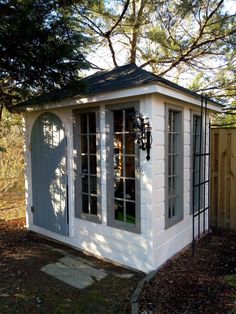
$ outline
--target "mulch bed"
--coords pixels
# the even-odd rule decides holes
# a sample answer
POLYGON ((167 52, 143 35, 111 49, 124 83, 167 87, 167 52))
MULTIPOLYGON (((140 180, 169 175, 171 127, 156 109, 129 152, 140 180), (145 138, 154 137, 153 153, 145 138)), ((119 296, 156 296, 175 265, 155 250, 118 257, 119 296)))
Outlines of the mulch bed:
POLYGON ((190 248, 181 254, 166 263, 148 284, 146 284, 140 296, 139 307, 139 313, 158 313, 162 314, 169 313, 196 313, 207 314, 212 313, 216 314, 229 313, 236 313, 236 232, 219 230, 214 232, 198 242, 194 256, 192 256, 192 252, 190 248), (234 286, 230 281, 234 280, 234 286))
MULTIPOLYGON (((41 244, 49 244, 68 251, 72 254, 84 257, 83 253, 45 240, 27 231, 24 227, 24 219, 5 221, 0 219, 0 313, 80 313, 84 314, 91 313, 101 314, 112 313, 130 313, 130 298, 138 283, 145 275, 136 272, 131 279, 121 279, 111 275, 89 287, 81 291, 71 287, 41 272, 40 268, 46 264, 55 262, 61 257, 59 253, 46 249, 41 244)), ((169 313, 194 313, 209 314, 236 313, 236 286, 232 286, 227 278, 236 278, 236 232, 222 231, 215 231, 197 243, 194 258, 190 248, 167 262, 149 283, 145 285, 139 299, 139 313, 158 313, 162 314, 169 313)), ((126 269, 118 268, 112 264, 96 260, 105 270, 128 273, 126 269)), ((86 257, 93 261, 94 257, 86 257)))
POLYGON ((61 313, 80 314, 94 313, 99 314, 112 313, 125 313, 129 312, 129 301, 135 288, 140 280, 144 277, 143 273, 131 271, 114 265, 90 256, 86 256, 81 252, 47 240, 27 231, 24 227, 25 219, 10 220, 6 221, 0 219, 0 313, 28 313, 32 314, 37 313, 61 313), (56 262, 61 257, 60 253, 50 250, 47 245, 67 251, 70 254, 83 257, 94 262, 109 273, 107 277, 83 290, 79 290, 68 285, 40 271, 41 267, 47 264, 56 262), (133 273, 133 278, 119 278, 112 274, 133 273))

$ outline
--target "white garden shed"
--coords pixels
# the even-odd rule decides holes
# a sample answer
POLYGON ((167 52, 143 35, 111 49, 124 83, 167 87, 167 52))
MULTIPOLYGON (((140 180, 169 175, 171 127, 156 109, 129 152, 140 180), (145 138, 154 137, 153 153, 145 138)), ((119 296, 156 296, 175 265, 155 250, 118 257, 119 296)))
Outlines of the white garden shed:
POLYGON ((199 213, 195 228, 195 235, 208 230, 208 211, 202 209, 208 209, 208 176, 209 156, 206 152, 209 147, 208 113, 221 111, 221 106, 209 99, 204 110, 200 95, 131 64, 116 68, 108 72, 99 72, 83 80, 84 89, 64 89, 16 106, 11 111, 23 112, 25 124, 26 194, 27 206, 27 226, 31 230, 93 254, 145 272, 155 269, 190 243, 193 237, 193 211, 199 213), (193 145, 205 147, 205 155, 199 158, 197 154, 193 157, 193 145), (194 180, 199 183, 195 192, 194 180), (150 159, 146 157, 150 147, 150 159), (143 150, 138 148, 143 141, 143 150), (136 144, 139 136, 140 144, 136 144))

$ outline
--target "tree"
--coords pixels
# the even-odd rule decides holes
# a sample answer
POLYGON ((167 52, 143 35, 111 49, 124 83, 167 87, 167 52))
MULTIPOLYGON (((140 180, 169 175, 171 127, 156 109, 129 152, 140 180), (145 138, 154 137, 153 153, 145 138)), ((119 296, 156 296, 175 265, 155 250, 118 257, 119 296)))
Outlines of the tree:
POLYGON ((155 73, 173 79, 178 82, 179 78, 186 81, 186 87, 195 87, 196 90, 208 92, 213 91, 215 96, 218 92, 220 100, 224 95, 227 99, 229 88, 234 94, 235 90, 235 76, 230 75, 235 72, 236 67, 235 50, 235 37, 236 31, 235 12, 227 11, 223 0, 115 0, 111 1, 97 0, 91 6, 91 1, 87 1, 74 5, 74 11, 77 15, 78 20, 86 27, 88 36, 92 36, 98 43, 92 47, 95 52, 91 57, 98 59, 100 49, 108 60, 108 64, 119 65, 126 63, 135 63, 142 67, 148 67, 155 73), (188 82, 196 76, 202 76, 200 81, 195 80, 192 84, 188 86, 188 82), (111 54, 104 53, 104 49, 108 49, 111 54), (209 90, 210 85, 215 90, 209 90))
POLYGON ((0 26, 0 118, 2 113, 3 105, 9 107, 32 96, 41 94, 63 86, 78 78, 82 69, 88 68, 89 65, 84 56, 89 40, 82 32, 79 24, 74 22, 71 7, 72 1, 54 0, 0 0, 0 17, 1 21, 0 26))

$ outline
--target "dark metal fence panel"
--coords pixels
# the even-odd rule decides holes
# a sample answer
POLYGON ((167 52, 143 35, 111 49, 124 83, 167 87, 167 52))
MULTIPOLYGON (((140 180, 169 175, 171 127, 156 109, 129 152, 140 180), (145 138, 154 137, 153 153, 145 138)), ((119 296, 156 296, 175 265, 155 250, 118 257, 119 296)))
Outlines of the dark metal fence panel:
POLYGON ((192 166, 193 170, 192 191, 192 206, 193 220, 192 247, 194 253, 194 246, 195 240, 200 238, 205 235, 209 232, 209 225, 208 221, 209 217, 210 201, 209 195, 210 183, 210 173, 209 169, 210 161, 210 149, 209 124, 207 120, 208 116, 207 97, 202 96, 201 102, 201 106, 200 125, 197 125, 197 119, 193 125, 193 132, 194 136, 193 141, 192 166), (197 133, 199 137, 199 143, 197 146, 197 133), (198 169, 198 175, 196 179, 196 173, 195 169, 198 169), (197 131, 198 127, 201 130, 197 131))

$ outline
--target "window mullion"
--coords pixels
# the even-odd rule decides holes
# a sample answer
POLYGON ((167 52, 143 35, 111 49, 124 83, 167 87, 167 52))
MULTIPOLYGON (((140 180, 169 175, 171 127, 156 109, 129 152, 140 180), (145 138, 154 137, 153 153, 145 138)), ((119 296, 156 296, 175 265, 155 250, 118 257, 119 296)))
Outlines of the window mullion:
POLYGON ((87 141, 87 154, 88 170, 87 176, 88 180, 88 212, 90 216, 91 212, 91 199, 90 182, 90 145, 89 140, 90 142, 89 137, 89 116, 87 113, 86 117, 87 121, 86 120, 87 124, 87 135, 86 133, 87 141))
POLYGON ((125 110, 123 110, 123 118, 122 125, 123 123, 122 129, 122 133, 123 145, 122 149, 123 167, 123 195, 124 213, 124 221, 126 224, 126 200, 125 202, 126 196, 126 170, 125 155, 126 151, 125 153, 125 110))

